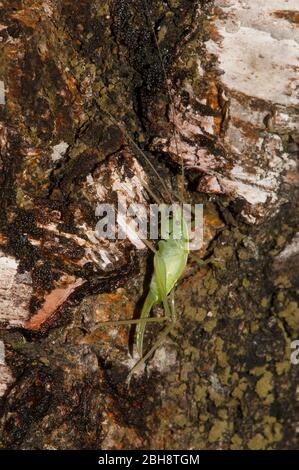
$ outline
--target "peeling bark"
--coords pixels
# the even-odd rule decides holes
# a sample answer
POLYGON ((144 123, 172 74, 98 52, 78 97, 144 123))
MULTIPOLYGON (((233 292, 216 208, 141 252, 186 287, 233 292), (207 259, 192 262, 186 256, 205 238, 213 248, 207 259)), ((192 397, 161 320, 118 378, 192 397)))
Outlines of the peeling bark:
POLYGON ((0 252, 0 277, 1 281, 0 292, 0 323, 9 326, 23 326, 29 315, 29 304, 32 293, 31 279, 28 273, 18 274, 18 264, 14 258, 10 256, 5 256, 3 252, 0 252))
MULTIPOLYGON (((189 97, 185 104, 176 98, 169 114, 175 125, 177 136, 155 138, 153 148, 159 147, 162 151, 183 157, 187 168, 195 169, 203 175, 199 184, 199 191, 210 193, 224 193, 246 203, 242 213, 249 222, 260 222, 276 213, 277 209, 286 201, 293 185, 298 185, 296 158, 299 122, 298 107, 298 29, 296 23, 287 19, 289 12, 296 8, 296 2, 244 2, 232 0, 215 2, 212 19, 207 26, 210 36, 208 42, 205 36, 201 44, 207 54, 204 58, 194 52, 189 57, 188 68, 193 61, 193 78, 176 85, 189 97)), ((186 49, 191 47, 189 42, 186 49)))

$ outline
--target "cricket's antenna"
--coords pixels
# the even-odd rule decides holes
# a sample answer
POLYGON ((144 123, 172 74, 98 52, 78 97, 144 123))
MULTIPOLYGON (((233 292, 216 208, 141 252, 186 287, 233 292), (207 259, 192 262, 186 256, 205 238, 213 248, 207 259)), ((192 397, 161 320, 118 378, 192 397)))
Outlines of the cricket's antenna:
POLYGON ((109 111, 101 109, 97 102, 95 100, 95 103, 97 107, 100 111, 105 113, 113 124, 117 125, 119 128, 124 134, 133 147, 134 147, 138 154, 142 156, 153 170, 159 180, 167 194, 170 200, 171 202, 172 200, 172 195, 164 181, 157 171, 153 164, 152 164, 150 160, 142 149, 138 146, 134 140, 127 131, 122 123, 118 122, 111 114, 109 111))
POLYGON ((173 134, 175 143, 176 155, 180 158, 181 166, 181 172, 182 182, 180 186, 180 190, 181 196, 180 198, 182 203, 184 200, 184 188, 185 174, 183 158, 179 153, 178 146, 177 134, 175 126, 175 109, 173 97, 172 97, 170 88, 162 55, 157 36, 151 20, 150 18, 149 11, 147 3, 147 0, 142 0, 144 6, 145 12, 146 17, 151 29, 154 38, 160 61, 161 65, 167 90, 168 97, 171 105, 172 120, 173 134))

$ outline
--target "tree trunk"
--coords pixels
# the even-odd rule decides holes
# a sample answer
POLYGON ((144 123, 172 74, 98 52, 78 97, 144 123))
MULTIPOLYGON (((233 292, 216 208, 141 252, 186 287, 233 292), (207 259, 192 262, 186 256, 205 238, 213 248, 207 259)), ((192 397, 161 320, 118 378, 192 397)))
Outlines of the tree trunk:
MULTIPOLYGON (((0 347, 1 447, 16 449, 290 449, 298 447, 298 366, 291 348, 299 335, 298 278, 299 257, 297 160, 299 141, 298 85, 298 1, 182 0, 80 0, 3 0, 1 4, 0 121, 1 167, 0 250, 0 347), (175 290, 179 322, 144 368, 127 385, 126 376, 137 358, 129 353, 132 338, 128 326, 99 328, 99 322, 139 317, 141 301, 147 291, 151 269, 151 254, 133 239, 108 240, 97 236, 98 204, 123 200, 148 207, 154 192, 161 199, 178 190, 183 162, 187 200, 204 204, 204 242, 195 254, 205 260, 204 266, 191 259, 175 290)), ((147 326, 146 347, 156 339, 161 329, 159 325, 147 326)))

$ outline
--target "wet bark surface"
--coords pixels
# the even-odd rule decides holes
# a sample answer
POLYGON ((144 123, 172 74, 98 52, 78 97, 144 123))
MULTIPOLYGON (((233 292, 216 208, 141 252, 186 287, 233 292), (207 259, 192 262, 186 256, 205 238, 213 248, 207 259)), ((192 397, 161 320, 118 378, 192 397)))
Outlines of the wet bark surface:
MULTIPOLYGON (((219 1, 177 0, 162 1, 120 0, 69 1, 65 0, 13 0, 1 2, 0 121, 0 400, 0 447, 12 449, 288 449, 298 448, 299 366, 291 362, 292 342, 299 337, 298 276, 298 110, 298 12, 294 1, 274 1, 270 7, 259 2, 219 1), (167 191, 179 192, 182 160, 185 168, 186 200, 204 204, 204 244, 195 254, 206 262, 202 265, 192 258, 176 288, 176 306, 180 319, 148 364, 126 385, 126 377, 136 358, 131 356, 132 335, 127 326, 99 328, 99 322, 137 317, 149 284, 152 258, 147 249, 140 250, 129 240, 102 240, 95 236, 98 203, 116 203, 119 197, 148 206, 152 199, 151 192, 167 200, 167 191)), ((147 327, 146 346, 155 340, 161 328, 155 324, 147 327)), ((163 314, 158 306, 154 313, 163 314)))

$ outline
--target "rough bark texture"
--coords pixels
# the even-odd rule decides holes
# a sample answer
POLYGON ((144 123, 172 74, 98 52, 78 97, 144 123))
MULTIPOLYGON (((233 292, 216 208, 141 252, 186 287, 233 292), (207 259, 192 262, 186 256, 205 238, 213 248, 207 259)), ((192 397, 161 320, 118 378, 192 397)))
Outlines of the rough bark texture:
MULTIPOLYGON (((181 0, 158 1, 124 0, 5 0, 1 2, 0 117, 0 199, 0 345, 1 447, 17 449, 136 449, 265 449, 298 447, 299 367, 290 362, 291 342, 299 337, 298 276, 298 183, 297 162, 299 141, 298 80, 299 58, 297 1, 181 0), (156 174, 130 141, 129 135, 144 151, 169 188, 176 190, 181 158, 184 162, 188 199, 204 203, 204 245, 197 254, 206 260, 204 267, 191 260, 176 290, 177 309, 181 316, 173 334, 159 348, 145 370, 133 378, 129 389, 124 381, 134 361, 130 355, 128 327, 99 329, 98 322, 136 317, 148 285, 150 260, 147 250, 139 250, 131 240, 107 241, 95 237, 97 203, 116 201, 116 194, 135 203, 150 203, 144 183, 161 197, 166 194, 156 174), (152 30, 159 42, 159 53, 152 30)), ((147 345, 158 335, 159 326, 148 327, 147 345)))

